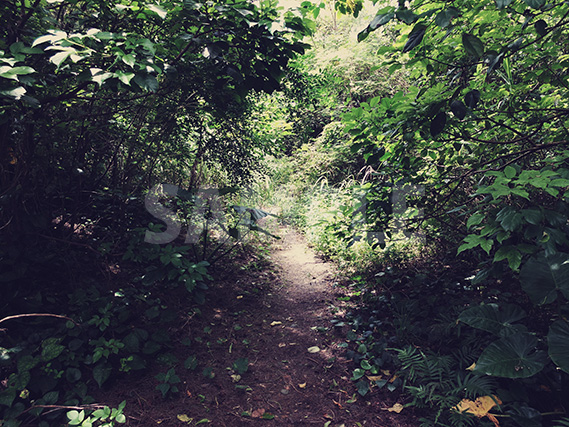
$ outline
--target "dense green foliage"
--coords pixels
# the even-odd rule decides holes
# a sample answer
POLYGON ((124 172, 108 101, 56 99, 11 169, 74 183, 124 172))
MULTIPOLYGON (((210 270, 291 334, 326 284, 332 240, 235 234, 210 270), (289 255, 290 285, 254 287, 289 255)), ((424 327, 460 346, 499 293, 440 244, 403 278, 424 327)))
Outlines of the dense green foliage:
MULTIPOLYGON (((0 345, 0 377, 8 379, 0 392, 0 414, 6 425, 61 420, 61 412, 46 413, 44 406, 90 404, 89 390, 160 360, 169 367, 154 378, 164 399, 177 395, 179 381, 170 337, 158 331, 174 319, 167 306, 191 295, 191 307, 203 302, 211 262, 228 253, 239 236, 238 225, 266 233, 255 222, 268 213, 235 204, 229 227, 213 229, 214 209, 201 206, 203 225, 194 241, 173 240, 163 245, 144 244, 145 232, 164 230, 144 209, 144 196, 153 195, 186 227, 196 226, 189 218, 200 202, 198 188, 212 185, 234 199, 239 185, 250 184, 255 205, 280 207, 282 216, 301 227, 321 254, 340 263, 348 275, 354 310, 335 325, 349 324, 346 353, 355 363, 353 379, 362 398, 373 399, 375 390, 401 391, 401 402, 417 410, 425 425, 468 425, 493 423, 454 410, 461 400, 496 395, 502 403, 492 410, 505 426, 567 425, 569 407, 569 147, 569 3, 555 0, 399 1, 397 5, 338 0, 315 5, 304 1, 296 11, 279 15, 276 2, 220 1, 13 1, 1 3, 0 56, 0 279, 3 296, 0 311, 6 326, 0 345), (176 184, 177 198, 165 197, 163 183, 176 184)), ((72 426, 123 422, 123 405, 66 413, 72 426)), ((184 367, 195 370, 195 357, 189 356, 184 367)))
MULTIPOLYGON (((13 0, 0 3, 0 270, 2 335, 0 345, 0 376, 4 380, 0 392, 0 425, 54 425, 65 419, 65 412, 46 409, 46 405, 64 408, 93 402, 89 391, 130 372, 144 369, 154 360, 170 360, 171 339, 162 326, 174 320, 168 306, 179 298, 192 306, 203 301, 209 259, 228 253, 218 245, 239 238, 235 224, 229 231, 232 237, 209 246, 209 215, 203 207, 198 219, 205 221, 205 232, 186 245, 180 240, 162 246, 145 243, 145 228, 153 219, 145 209, 145 196, 156 184, 171 183, 182 190, 175 201, 159 195, 155 199, 188 218, 199 204, 198 187, 233 185, 249 181, 263 154, 273 149, 266 139, 256 138, 246 117, 254 106, 249 94, 277 91, 289 60, 306 49, 299 39, 310 32, 302 16, 288 13, 280 17, 274 1, 186 1, 13 0)), ((87 411, 72 410, 67 416, 71 425, 112 425, 124 422, 123 405, 115 409, 86 407, 87 411)), ((255 217, 245 224, 255 229, 255 217)), ((151 230, 158 233, 162 227, 151 225, 151 230)), ((176 391, 173 384, 163 394, 176 391)), ((174 383, 171 375, 163 383, 174 383)))
MULTIPOLYGON (((473 421, 450 410, 462 399, 495 394, 502 400, 500 424, 525 426, 545 424, 568 409, 567 394, 569 365, 567 284, 569 255, 568 202, 569 85, 567 37, 569 6, 566 2, 521 1, 399 2, 398 6, 380 5, 356 38, 363 44, 377 46, 376 60, 368 58, 367 68, 409 77, 361 99, 334 94, 345 107, 329 120, 340 121, 294 154, 298 182, 287 161, 276 166, 275 179, 287 184, 287 190, 275 199, 284 198, 286 209, 306 230, 318 250, 360 273, 353 281, 354 298, 364 304, 352 316, 352 356, 359 365, 353 376, 362 395, 368 395, 370 385, 395 389, 397 381, 367 380, 386 366, 398 366, 409 406, 435 408, 435 417, 426 417, 423 422, 462 425, 473 421), (403 189, 409 208, 397 206, 396 199, 403 189)), ((333 65, 329 87, 322 92, 320 108, 325 111, 335 74, 350 78, 350 65, 365 57, 358 54, 357 59, 347 56, 333 65)), ((303 57, 306 74, 335 54, 332 47, 319 56, 303 57)), ((362 7, 349 12, 361 20, 362 7)))

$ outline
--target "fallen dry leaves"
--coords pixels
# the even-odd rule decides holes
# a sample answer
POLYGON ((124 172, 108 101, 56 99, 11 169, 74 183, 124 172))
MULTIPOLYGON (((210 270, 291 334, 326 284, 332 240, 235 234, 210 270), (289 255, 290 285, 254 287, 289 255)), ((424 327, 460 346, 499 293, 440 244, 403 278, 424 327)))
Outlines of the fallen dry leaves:
POLYGON ((493 422, 496 427, 500 426, 498 421, 495 416, 489 413, 492 408, 502 403, 500 399, 496 396, 482 396, 473 401, 467 399, 463 399, 458 405, 451 409, 461 412, 468 412, 474 415, 479 418, 486 417, 493 422))

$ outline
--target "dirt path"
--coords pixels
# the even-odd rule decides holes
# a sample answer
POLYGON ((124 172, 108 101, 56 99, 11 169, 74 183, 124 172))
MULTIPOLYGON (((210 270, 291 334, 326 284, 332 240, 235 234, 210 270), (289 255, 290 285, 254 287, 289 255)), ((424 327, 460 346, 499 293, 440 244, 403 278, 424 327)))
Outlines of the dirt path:
POLYGON ((343 357, 343 349, 337 345, 345 341, 341 331, 335 331, 330 321, 341 312, 338 289, 333 287, 334 267, 317 259, 299 234, 292 230, 282 229, 280 234, 285 238, 270 252, 270 263, 251 262, 237 273, 233 271, 220 283, 212 288, 208 301, 212 301, 182 334, 193 342, 188 348, 179 348, 176 353, 181 363, 188 355, 195 355, 200 365, 193 372, 186 371, 182 366, 175 369, 182 380, 179 397, 165 402, 156 392, 148 393, 141 391, 155 388, 156 381, 148 380, 133 386, 139 390, 124 396, 130 402, 138 402, 138 408, 131 408, 134 417, 139 420, 131 425, 197 425, 201 422, 205 425, 234 427, 264 423, 275 426, 411 426, 404 416, 382 410, 394 404, 390 395, 371 394, 363 398, 356 394, 354 385, 350 378, 353 365, 343 357), (246 359, 247 371, 240 374, 235 370, 234 363, 246 359))

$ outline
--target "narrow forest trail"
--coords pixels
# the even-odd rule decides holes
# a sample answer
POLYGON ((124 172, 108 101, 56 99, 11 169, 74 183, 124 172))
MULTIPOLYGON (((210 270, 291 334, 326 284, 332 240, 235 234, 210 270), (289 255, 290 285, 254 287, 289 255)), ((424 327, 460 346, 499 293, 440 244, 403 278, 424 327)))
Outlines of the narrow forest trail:
POLYGON ((405 427, 414 425, 405 414, 395 414, 384 410, 395 403, 391 394, 372 394, 363 398, 356 394, 351 378, 352 364, 342 356, 344 350, 337 345, 344 342, 343 332, 332 327, 331 320, 341 313, 339 288, 333 286, 335 275, 334 266, 317 258, 300 234, 289 228, 282 228, 280 234, 285 237, 270 251, 270 268, 244 269, 237 273, 231 272, 219 289, 212 289, 211 304, 182 334, 201 344, 180 349, 178 357, 181 361, 189 354, 195 354, 199 363, 198 369, 190 372, 177 368, 177 373, 182 379, 179 398, 164 402, 155 392, 151 394, 142 392, 155 387, 147 381, 132 386, 139 391, 126 398, 137 403, 130 404, 134 419, 132 425, 196 425, 201 423, 218 427, 248 426, 260 423, 276 426, 398 426, 405 427), (248 368, 239 378, 231 368, 237 359, 248 359, 248 368), (216 374, 213 378, 203 374, 205 369, 216 374))

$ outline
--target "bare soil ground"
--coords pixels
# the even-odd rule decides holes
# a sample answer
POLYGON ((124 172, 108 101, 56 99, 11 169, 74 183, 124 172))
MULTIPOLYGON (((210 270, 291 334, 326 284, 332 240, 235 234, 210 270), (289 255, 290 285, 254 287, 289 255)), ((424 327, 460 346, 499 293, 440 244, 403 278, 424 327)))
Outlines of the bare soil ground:
MULTIPOLYGON (((336 274, 332 265, 319 260, 296 231, 284 228, 279 233, 285 237, 264 257, 250 257, 238 268, 228 268, 211 286, 200 315, 188 315, 175 332, 181 343, 171 350, 179 362, 175 367, 181 381, 178 394, 165 400, 155 388, 158 383, 154 375, 169 370, 169 366, 160 366, 140 379, 124 381, 112 388, 106 398, 117 402, 126 399, 130 426, 163 426, 204 425, 235 427, 262 424, 278 426, 382 426, 405 427, 418 425, 410 414, 386 411, 396 402, 397 394, 375 390, 364 397, 358 395, 350 378, 354 363, 343 358, 344 350, 337 345, 345 341, 344 331, 332 327, 331 319, 342 315, 341 289, 334 286, 336 274), (199 366, 193 370, 184 369, 183 362, 189 355, 195 355, 199 366), (247 371, 239 375, 233 366, 236 361, 247 359, 247 371)), ((183 312, 183 301, 178 305, 183 312)))

